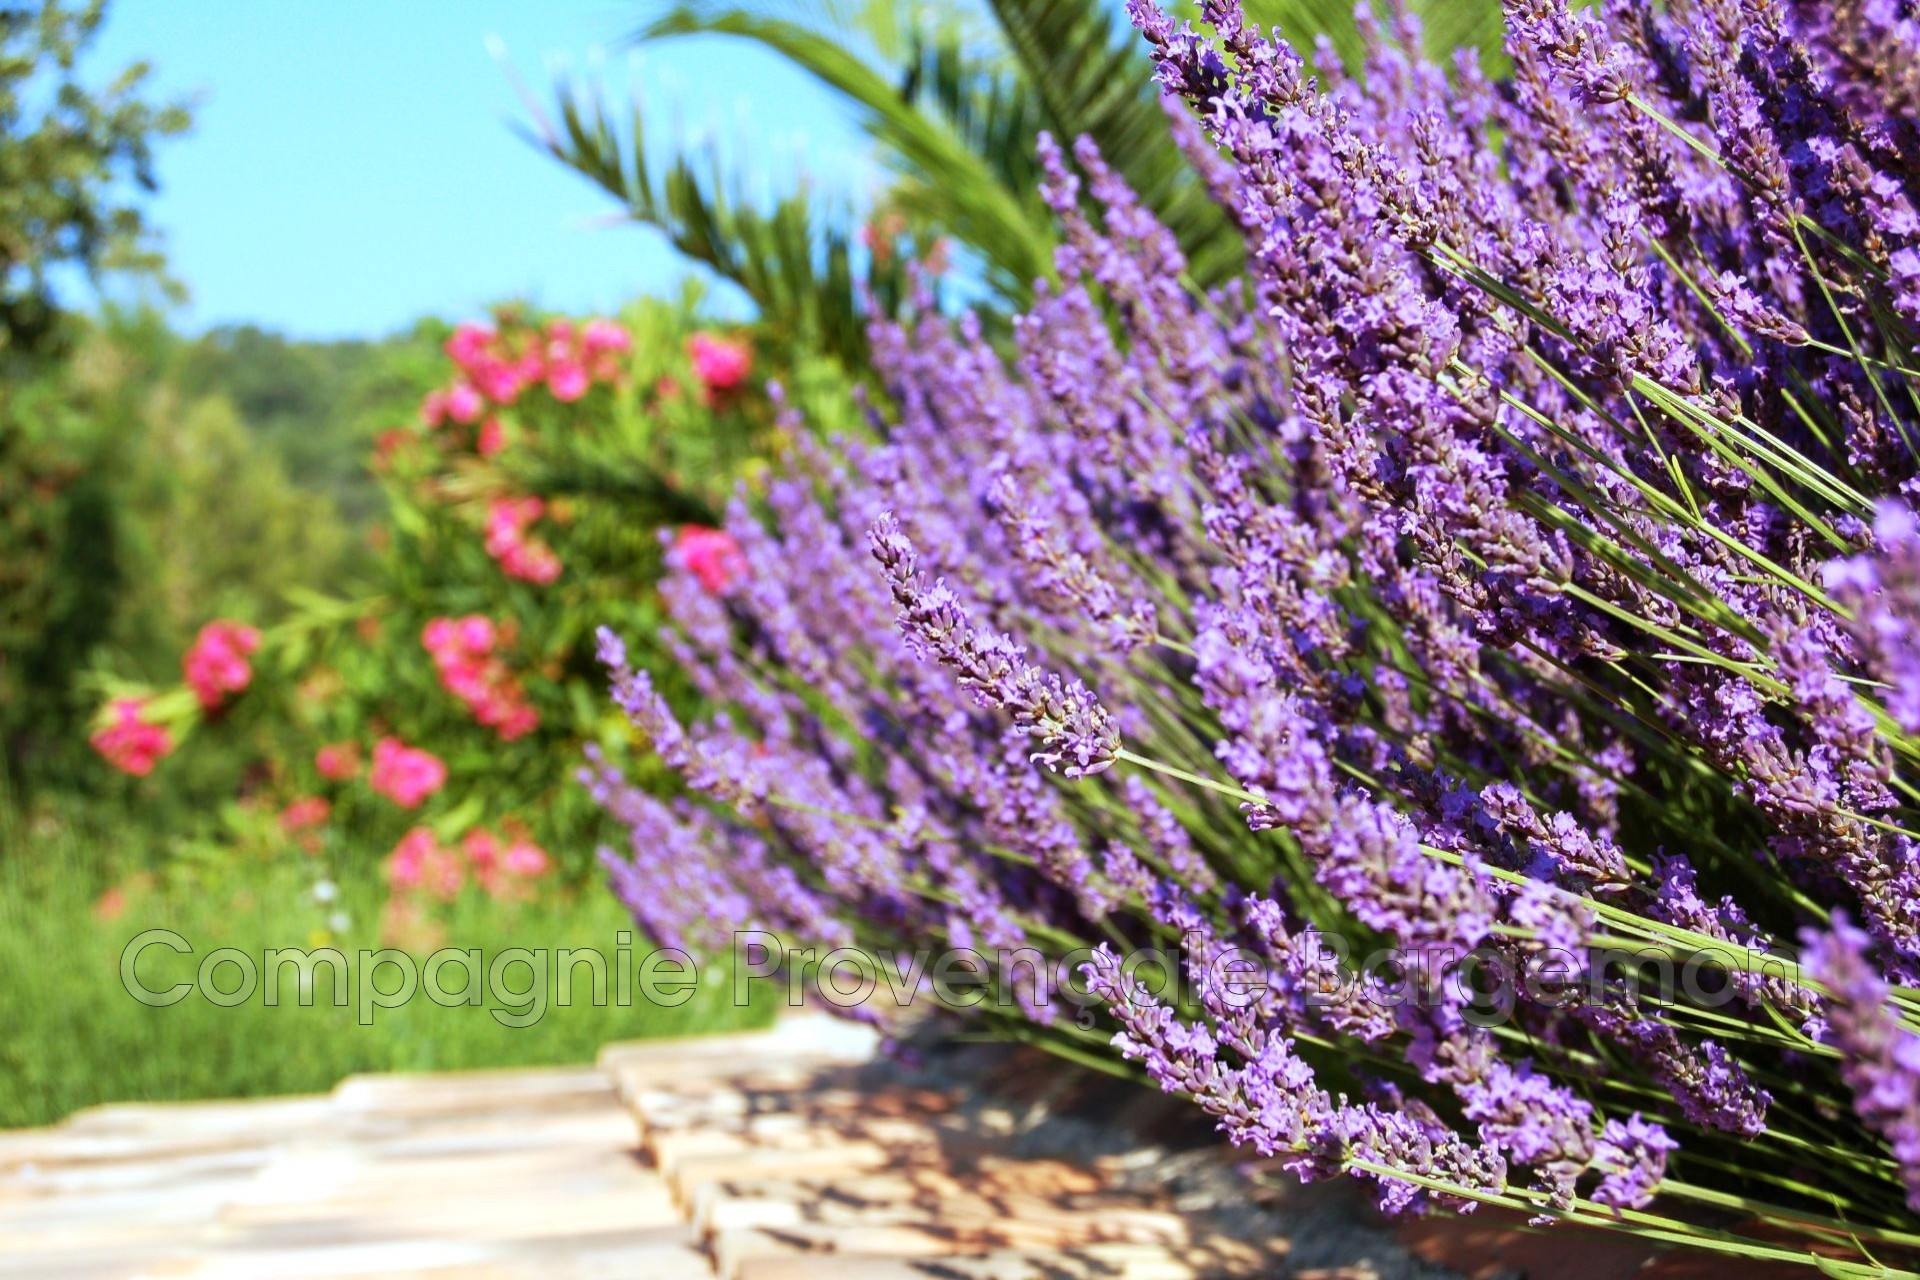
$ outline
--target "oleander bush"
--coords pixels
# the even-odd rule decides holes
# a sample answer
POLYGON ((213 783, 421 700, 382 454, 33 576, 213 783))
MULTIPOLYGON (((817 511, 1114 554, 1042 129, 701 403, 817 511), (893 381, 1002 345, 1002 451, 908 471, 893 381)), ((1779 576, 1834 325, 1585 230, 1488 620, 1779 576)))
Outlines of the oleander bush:
POLYGON ((138 790, 164 794, 176 766, 197 753, 245 763, 223 836, 239 879, 264 860, 310 861, 315 876, 382 873, 395 892, 389 922, 398 936, 471 885, 494 897, 520 897, 556 872, 584 873, 600 816, 567 777, 584 741, 616 741, 592 660, 592 626, 612 616, 631 629, 652 629, 661 616, 653 585, 666 561, 718 583, 735 570, 730 538, 715 528, 719 500, 791 431, 763 381, 776 372, 795 382, 794 399, 829 417, 844 398, 835 366, 754 346, 750 328, 703 325, 691 300, 641 303, 620 320, 543 318, 512 308, 449 332, 438 377, 413 412, 374 440, 370 464, 385 502, 363 573, 345 590, 328 594, 296 579, 281 585, 293 607, 267 622, 243 616, 207 617, 178 661, 178 682, 134 681, 103 672, 92 746, 138 790))
POLYGON ((714 946, 744 928, 884 954, 931 945, 1074 958, 1104 1013, 1091 1027, 1073 995, 982 962, 973 1017, 1192 1098, 1236 1142, 1305 1179, 1357 1175, 1396 1213, 1491 1206, 1840 1275, 1898 1275, 1920 1255, 1920 735, 1920 521, 1914 507, 1920 380, 1920 24, 1903 4, 1508 0, 1504 72, 1425 61, 1411 21, 1373 32, 1361 76, 1266 37, 1218 0, 1191 26, 1130 0, 1162 82, 1201 122, 1174 131, 1244 243, 1245 273, 1200 292, 1179 245, 1089 141, 1037 156, 1059 235, 1055 270, 1011 332, 927 305, 868 337, 886 399, 867 431, 797 448, 777 477, 729 505, 730 570, 668 565, 665 652, 614 617, 599 641, 618 705, 687 788, 665 799, 598 754, 584 778, 632 838, 602 854, 618 896, 661 941, 714 946), (1184 983, 1152 982, 1122 958, 1157 945, 1180 954, 1184 983))

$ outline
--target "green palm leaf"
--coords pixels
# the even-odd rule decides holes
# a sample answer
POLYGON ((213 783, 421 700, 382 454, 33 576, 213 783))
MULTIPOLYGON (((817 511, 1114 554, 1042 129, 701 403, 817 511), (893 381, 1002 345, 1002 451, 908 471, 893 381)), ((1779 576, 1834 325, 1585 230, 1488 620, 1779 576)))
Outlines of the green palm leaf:
MULTIPOLYGON (((633 101, 624 130, 616 124, 598 96, 561 79, 554 92, 559 121, 530 136, 530 141, 619 201, 630 217, 661 229, 676 250, 738 285, 758 307, 763 321, 784 339, 809 345, 855 368, 864 360, 866 346, 861 303, 844 216, 823 216, 803 185, 762 209, 714 161, 704 172, 683 154, 659 161, 650 153, 642 107, 633 101)), ((883 268, 873 286, 885 298, 897 293, 897 284, 883 268)))
MULTIPOLYGON (((1243 243, 1170 136, 1146 55, 1110 0, 986 0, 979 14, 948 9, 932 20, 907 0, 790 0, 783 16, 726 4, 684 3, 639 31, 639 41, 710 33, 756 42, 812 76, 852 105, 894 172, 890 203, 924 227, 952 235, 971 248, 991 291, 1015 308, 1027 301, 1034 280, 1050 273, 1053 223, 1037 196, 1036 136, 1045 129, 1065 142, 1087 134, 1181 243, 1196 281, 1208 286, 1233 277, 1241 265, 1243 243)), ((562 126, 542 146, 623 202, 631 216, 661 227, 679 250, 742 286, 774 327, 813 337, 840 359, 858 359, 865 349, 861 300, 844 210, 826 214, 799 188, 762 211, 712 163, 702 170, 680 155, 661 163, 648 155, 638 104, 626 131, 615 129, 597 102, 562 82, 558 93, 562 126)), ((1347 65, 1358 64, 1365 47, 1347 0, 1245 0, 1249 16, 1304 44, 1324 32, 1347 65)), ((1500 24, 1498 0, 1409 0, 1424 22, 1430 51, 1462 46, 1497 52, 1500 24)), ((879 260, 875 293, 889 306, 902 290, 897 265, 879 260)))
POLYGON ((747 39, 775 52, 837 92, 858 110, 863 125, 907 183, 909 200, 954 235, 974 248, 991 268, 995 289, 1013 299, 1023 298, 1032 281, 1050 272, 1051 223, 1031 187, 1019 192, 1005 184, 991 162, 946 118, 920 109, 893 81, 831 36, 798 23, 745 10, 681 7, 672 11, 642 31, 641 39, 700 34, 723 34, 747 39))
POLYGON ((1142 199, 1172 231, 1187 254, 1196 280, 1209 285, 1231 276, 1241 263, 1241 242, 1172 139, 1147 57, 1130 27, 1100 0, 989 0, 1023 81, 1042 103, 1049 127, 1065 144, 1082 135, 1090 136, 1142 199))

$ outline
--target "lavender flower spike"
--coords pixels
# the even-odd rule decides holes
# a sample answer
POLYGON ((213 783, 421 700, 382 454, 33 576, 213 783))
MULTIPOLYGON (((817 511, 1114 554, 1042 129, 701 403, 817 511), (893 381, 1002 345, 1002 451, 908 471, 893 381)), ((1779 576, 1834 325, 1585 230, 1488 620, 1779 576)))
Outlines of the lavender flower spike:
POLYGON ((1887 498, 1879 503, 1873 527, 1876 546, 1868 553, 1827 564, 1824 583, 1840 602, 1855 610, 1850 629, 1862 647, 1872 673, 1890 686, 1885 702, 1894 719, 1909 732, 1920 731, 1920 558, 1920 520, 1911 508, 1897 499, 1887 498))
POLYGON ((1039 740, 1043 748, 1032 757, 1071 778, 1098 773, 1113 764, 1120 748, 1119 734, 1109 714, 1078 680, 1064 680, 1025 661, 1025 650, 1004 635, 975 628, 944 579, 929 584, 919 571, 917 553, 891 512, 883 512, 868 531, 873 554, 886 573, 893 597, 900 607, 899 626, 909 642, 954 671, 981 705, 1005 711, 1020 729, 1039 740))
POLYGON ((686 735, 677 718, 654 688, 647 672, 634 670, 630 665, 625 644, 611 629, 603 625, 596 629, 596 655, 609 674, 614 701, 632 723, 646 732, 654 748, 670 767, 684 768, 691 757, 686 735))
POLYGON ((608 671, 613 700, 633 725, 644 732, 663 763, 682 773, 693 788, 748 814, 757 811, 768 793, 767 779, 739 749, 737 738, 729 751, 727 742, 691 737, 668 704, 654 688, 649 673, 630 666, 625 644, 609 627, 597 628, 597 658, 608 671))
POLYGON ((1655 1191, 1665 1172, 1667 1154, 1679 1146, 1659 1124, 1646 1121, 1638 1112, 1625 1121, 1607 1120, 1597 1143, 1593 1165, 1603 1173, 1601 1182, 1591 1195, 1594 1201, 1618 1210, 1624 1208, 1643 1208, 1653 1200, 1655 1191))
POLYGON ((1825 1002, 1830 1040, 1843 1054, 1841 1074, 1853 1092, 1855 1113, 1888 1142, 1901 1175, 1910 1209, 1920 1210, 1920 1038, 1902 1028, 1888 1006, 1889 991, 1869 954, 1871 939, 1836 913, 1829 933, 1804 932, 1803 968, 1831 991, 1825 1002))

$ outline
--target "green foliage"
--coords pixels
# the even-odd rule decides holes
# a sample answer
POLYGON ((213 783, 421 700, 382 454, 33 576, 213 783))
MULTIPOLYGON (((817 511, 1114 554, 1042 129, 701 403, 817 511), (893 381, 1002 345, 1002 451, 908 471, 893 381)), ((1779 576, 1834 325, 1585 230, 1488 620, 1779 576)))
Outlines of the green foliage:
MULTIPOLYGON (((1311 48, 1317 39, 1324 38, 1347 69, 1358 67, 1366 48, 1366 38, 1355 18, 1355 6, 1343 0, 1243 0, 1247 19, 1279 32, 1302 48, 1311 48)), ((1472 51, 1489 63, 1499 60, 1504 28, 1499 0, 1408 0, 1401 7, 1421 22, 1424 49, 1428 55, 1442 60, 1457 50, 1472 51)))
POLYGON ((563 80, 555 88, 560 126, 534 138, 537 144, 620 202, 630 217, 663 230, 676 250, 740 287, 757 306, 763 319, 792 343, 810 345, 854 365, 864 353, 850 238, 842 229, 821 230, 808 192, 793 191, 766 210, 758 209, 715 163, 702 169, 686 156, 673 156, 662 165, 649 149, 644 121, 636 104, 623 127, 596 92, 563 80))
POLYGON ((365 454, 378 432, 408 416, 423 384, 431 380, 445 326, 427 321, 414 329, 381 341, 296 341, 251 325, 215 328, 182 349, 174 375, 179 394, 190 401, 217 394, 227 398, 250 432, 278 457, 293 484, 330 496, 350 525, 362 526, 381 509, 379 490, 365 468, 365 454))
POLYGON ((190 635, 210 617, 223 612, 266 623, 287 615, 284 586, 294 580, 322 590, 340 590, 368 556, 340 505, 371 509, 379 494, 360 461, 376 422, 411 413, 424 374, 400 391, 387 370, 436 349, 432 335, 407 335, 385 343, 311 347, 261 335, 259 346, 286 359, 247 370, 226 358, 221 334, 193 341, 176 336, 154 312, 109 312, 96 321, 72 321, 69 348, 14 384, 0 420, 0 742, 17 784, 33 789, 104 781, 84 760, 84 726, 98 699, 83 674, 101 662, 146 678, 169 678, 190 635), (339 378, 325 390, 289 377, 288 391, 275 392, 272 380, 291 366, 331 364, 339 378), (294 479, 301 451, 328 458, 328 468, 294 479))
MULTIPOLYGON (((31 834, 0 808, 0 1026, 0 1128, 50 1123, 77 1108, 103 1102, 321 1092, 352 1072, 589 1062, 606 1041, 762 1025, 772 1013, 763 994, 750 1007, 734 1007, 723 975, 701 966, 707 979, 685 1004, 668 1009, 635 996, 629 1007, 592 1005, 584 979, 571 1007, 559 1007, 552 976, 545 1016, 528 1028, 501 1025, 486 1008, 443 1007, 423 995, 360 1026, 354 1010, 331 1007, 332 987, 323 975, 308 1009, 293 1004, 291 982, 279 1007, 267 1008, 261 994, 236 1008, 218 1008, 197 991, 170 1008, 141 1005, 120 984, 120 958, 129 941, 147 928, 171 928, 195 948, 195 956, 150 951, 139 969, 142 981, 156 989, 194 980, 196 964, 216 947, 236 946, 257 959, 263 949, 334 946, 349 956, 357 983, 367 971, 354 953, 381 947, 378 886, 365 880, 344 882, 335 904, 316 903, 314 868, 296 863, 261 866, 216 887, 193 878, 181 863, 168 878, 103 876, 118 859, 105 833, 88 833, 44 814, 31 834), (343 932, 328 928, 335 911, 352 918, 343 932)), ((618 931, 632 924, 606 894, 589 894, 509 905, 472 897, 459 904, 437 936, 415 939, 415 960, 440 946, 481 949, 490 958, 505 948, 595 948, 615 962, 618 931)), ((515 991, 525 986, 518 972, 506 978, 515 991)))
MULTIPOLYGON (((89 653, 106 638, 123 573, 111 531, 116 520, 109 481, 88 467, 86 456, 11 417, 0 417, 0 745, 13 772, 26 778, 41 772, 41 757, 60 753, 61 730, 70 725, 76 654, 89 653)), ((12 401, 26 410, 26 422, 44 423, 68 412, 54 388, 37 383, 12 401)))
MULTIPOLYGON (((899 78, 873 66, 828 33, 738 8, 710 10, 679 8, 647 27, 644 39, 717 33, 747 39, 782 56, 839 94, 859 111, 862 123, 899 175, 900 199, 983 255, 990 281, 1007 296, 1021 297, 1034 280, 1048 273, 1051 238, 1044 208, 1032 186, 1014 187, 999 178, 992 160, 970 143, 999 140, 993 130, 970 135, 953 120, 925 108, 935 101, 925 96, 918 102, 900 90, 899 78)), ((983 97, 992 97, 999 85, 979 86, 983 97)))
MULTIPOLYGON (((177 749, 151 777, 119 779, 97 759, 85 771, 161 810, 189 798, 203 819, 172 824, 166 846, 148 865, 227 862, 242 881, 253 849, 285 854, 297 843, 343 875, 368 874, 416 827, 447 847, 481 832, 527 831, 577 881, 590 876, 605 820, 572 777, 588 742, 624 759, 628 732, 606 703, 593 632, 602 623, 634 636, 652 636, 662 621, 654 588, 662 570, 663 538, 684 525, 714 526, 738 481, 752 486, 769 456, 786 448, 788 428, 757 382, 777 377, 795 407, 829 430, 858 429, 840 359, 783 341, 765 325, 725 340, 752 343, 752 381, 708 390, 688 354, 703 303, 697 289, 676 302, 638 303, 621 318, 630 349, 596 365, 592 383, 575 399, 556 394, 546 373, 461 414, 441 411, 450 396, 487 384, 474 367, 437 354, 422 359, 414 344, 447 331, 424 329, 377 361, 405 386, 406 410, 383 408, 370 459, 382 509, 347 572, 310 538, 275 546, 277 525, 248 526, 241 511, 216 510, 232 490, 262 485, 232 473, 236 416, 224 391, 195 412, 170 416, 155 448, 179 441, 148 473, 185 502, 208 503, 204 515, 142 523, 154 594, 190 624, 146 628, 172 642, 156 661, 131 644, 113 650, 88 687, 96 706, 110 698, 144 698, 150 720, 168 725, 177 749), (492 639, 487 662, 533 716, 522 730, 483 722, 424 644, 431 623, 483 618, 492 639), (257 625, 261 638, 247 691, 208 713, 180 682, 180 656, 198 625, 219 616, 257 625), (346 742, 364 763, 385 737, 431 753, 446 765, 446 784, 412 810, 373 790, 365 768, 350 780, 321 776, 317 749, 346 742), (517 535, 556 561, 551 581, 513 569, 498 540, 502 510, 529 502, 536 511, 517 535), (286 804, 315 795, 329 802, 330 820, 295 841, 278 832, 273 815, 286 804)), ((483 340, 492 359, 546 365, 584 329, 506 307, 488 330, 465 328, 446 344, 483 340)), ((663 686, 689 695, 664 657, 654 663, 663 686)), ((307 493, 275 500, 289 510, 324 500, 307 493)))
MULTIPOLYGON (((1050 0, 990 0, 1008 52, 1019 69, 1019 83, 1044 106, 1045 125, 1065 147, 1087 135, 1182 244, 1195 279, 1208 287, 1232 277, 1241 263, 1239 238, 1173 141, 1147 59, 1133 30, 1107 5, 1050 0)), ((1027 138, 1022 153, 1031 155, 1035 141, 1027 138)))
POLYGON ((88 89, 76 75, 77 64, 96 37, 105 12, 105 0, 94 0, 77 7, 55 0, 33 4, 10 1, 0 6, 0 359, 39 355, 57 342, 61 311, 51 275, 57 267, 72 267, 95 277, 106 271, 156 272, 159 266, 138 207, 125 188, 153 190, 152 144, 157 138, 184 131, 190 119, 183 104, 155 104, 144 97, 148 68, 143 62, 128 66, 100 89, 88 89))

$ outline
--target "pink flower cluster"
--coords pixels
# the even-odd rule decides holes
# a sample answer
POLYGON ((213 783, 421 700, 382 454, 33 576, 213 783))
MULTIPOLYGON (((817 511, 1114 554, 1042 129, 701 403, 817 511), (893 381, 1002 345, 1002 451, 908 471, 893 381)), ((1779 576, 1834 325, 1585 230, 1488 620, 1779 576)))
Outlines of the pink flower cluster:
POLYGON ((487 459, 493 458, 505 448, 506 442, 505 430, 498 416, 489 416, 481 425, 476 437, 476 449, 480 456, 487 459))
POLYGON ((447 772, 445 764, 432 754, 406 745, 396 738, 384 737, 375 744, 369 782, 372 789, 407 809, 416 808, 445 784, 447 772))
POLYGON ((547 853, 522 832, 509 830, 504 838, 485 828, 474 828, 463 839, 462 848, 475 880, 490 897, 499 898, 515 896, 521 887, 547 873, 553 865, 547 853))
POLYGON ((210 711, 217 709, 229 694, 244 690, 250 682, 253 671, 247 659, 258 647, 261 638, 255 628, 224 620, 207 623, 181 661, 185 680, 193 689, 203 709, 210 711))
POLYGON ((331 781, 349 781, 358 774, 361 763, 359 748, 349 740, 325 745, 318 749, 315 756, 315 768, 322 777, 331 781))
POLYGON ((431 427, 450 421, 467 425, 480 421, 490 405, 510 405, 529 387, 543 383, 556 399, 568 403, 582 398, 595 382, 614 382, 622 372, 621 356, 631 349, 631 335, 615 321, 598 317, 579 325, 564 319, 554 319, 541 330, 525 328, 504 332, 478 324, 459 325, 444 347, 460 374, 450 387, 430 394, 422 406, 422 416, 431 427))
POLYGON ((737 389, 743 384, 751 366, 751 351, 745 342, 729 339, 703 331, 694 334, 688 341, 688 350, 696 375, 703 385, 710 402, 719 396, 737 389))
POLYGON ((545 851, 522 833, 510 830, 504 838, 485 828, 473 828, 458 846, 442 845, 426 827, 417 827, 408 832, 395 847, 384 866, 389 886, 396 891, 420 890, 446 901, 457 897, 470 876, 490 897, 505 898, 519 895, 523 888, 549 871, 553 863, 545 851))
POLYGON ((565 320, 554 320, 547 328, 546 352, 548 389, 558 400, 571 401, 580 398, 595 381, 612 381, 620 371, 619 357, 631 348, 631 338, 621 325, 597 317, 578 327, 565 320))
POLYGON ((430 830, 424 827, 414 827, 401 839, 390 854, 385 866, 387 880, 394 890, 423 890, 448 901, 456 896, 464 883, 465 870, 458 850, 440 845, 430 830))
POLYGON ((478 614, 457 618, 438 617, 426 623, 421 640, 433 660, 443 686, 466 704, 480 723, 495 729, 502 741, 513 741, 538 727, 538 716, 505 663, 494 654, 499 632, 492 620, 478 614))
POLYGON ((282 831, 293 833, 323 824, 330 815, 331 806, 324 797, 308 795, 296 798, 281 811, 279 818, 282 831))
POLYGON ((527 536, 529 525, 546 514, 546 504, 540 497, 529 496, 495 498, 489 505, 486 522, 485 545, 487 551, 509 576, 542 585, 551 583, 559 576, 562 566, 558 556, 545 544, 527 536))
POLYGON ((90 736, 90 745, 117 769, 134 776, 146 776, 151 773, 157 762, 171 752, 174 745, 167 727, 147 722, 141 717, 146 704, 142 699, 126 698, 113 701, 108 710, 110 720, 90 736))
POLYGON ((668 550, 666 558, 669 567, 691 573, 708 593, 719 595, 746 573, 746 561, 737 541, 725 530, 688 525, 679 530, 668 550))

